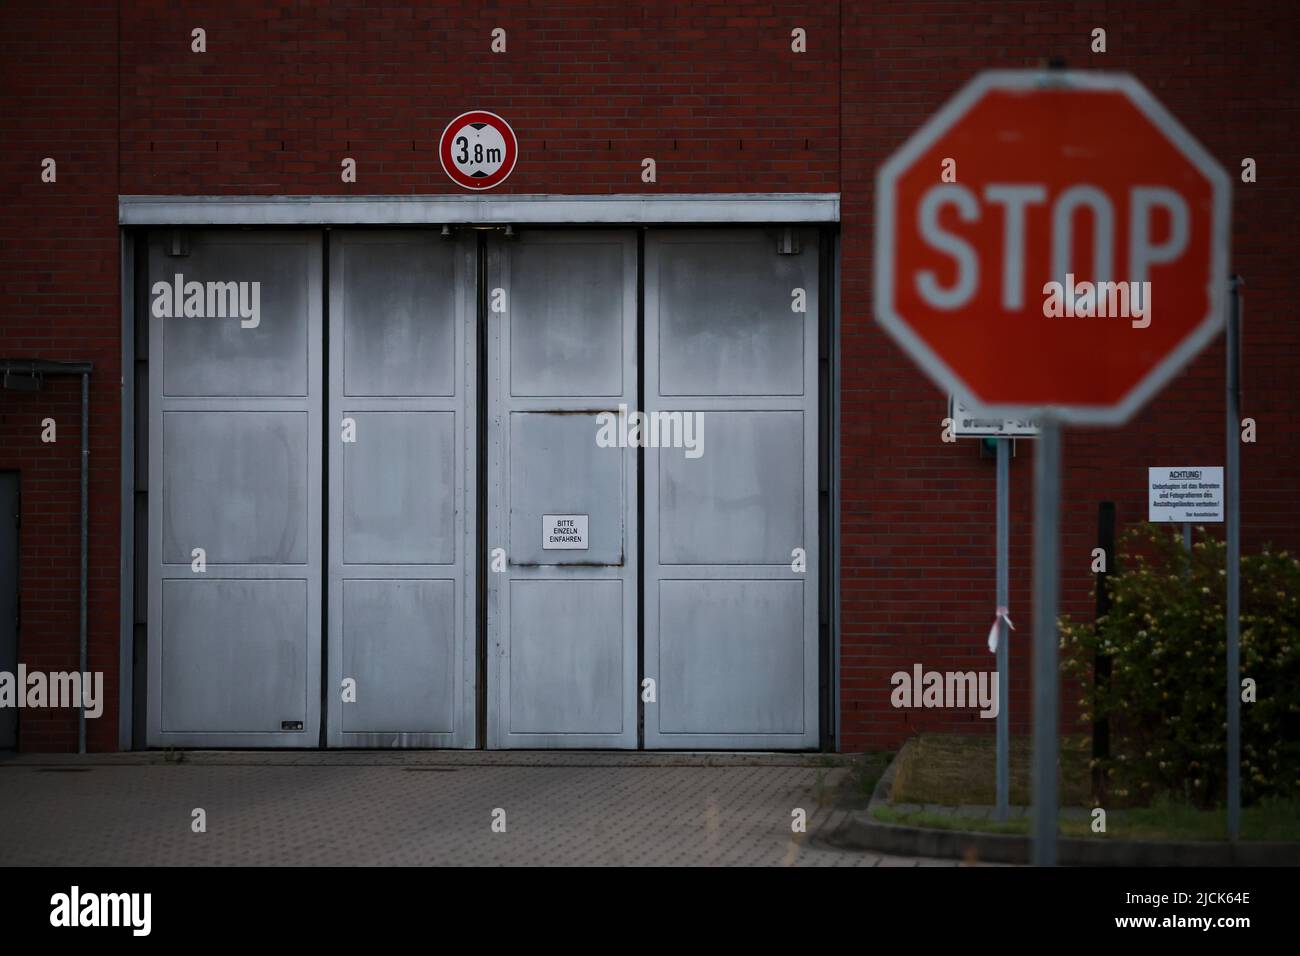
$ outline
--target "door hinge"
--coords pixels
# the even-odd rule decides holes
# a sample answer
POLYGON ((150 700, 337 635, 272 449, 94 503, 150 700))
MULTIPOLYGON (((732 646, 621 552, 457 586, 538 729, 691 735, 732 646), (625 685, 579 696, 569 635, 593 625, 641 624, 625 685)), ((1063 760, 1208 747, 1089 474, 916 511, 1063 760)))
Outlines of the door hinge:
POLYGON ((182 230, 175 230, 166 235, 167 246, 165 254, 169 257, 188 257, 190 253, 190 243, 188 234, 182 230))
POLYGON ((777 244, 777 251, 779 255, 797 255, 800 251, 800 245, 794 229, 788 226, 783 229, 777 244))

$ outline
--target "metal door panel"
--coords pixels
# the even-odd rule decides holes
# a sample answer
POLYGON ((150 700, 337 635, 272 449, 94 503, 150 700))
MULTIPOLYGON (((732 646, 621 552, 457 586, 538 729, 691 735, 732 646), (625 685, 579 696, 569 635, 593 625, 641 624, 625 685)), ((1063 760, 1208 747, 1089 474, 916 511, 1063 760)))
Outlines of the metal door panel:
POLYGON ((778 255, 782 229, 649 230, 645 245, 646 411, 698 412, 703 416, 702 455, 689 460, 681 448, 645 449, 645 535, 644 675, 656 681, 656 700, 643 708, 647 748, 806 749, 818 745, 818 411, 817 376, 818 236, 811 230, 795 230, 799 253, 778 255), (803 549, 806 570, 794 571, 795 549, 803 549), (802 299, 806 312, 792 309, 802 299))
POLYGON ((161 629, 162 637, 163 733, 205 735, 254 734, 281 727, 283 722, 305 722, 308 716, 308 699, 318 697, 317 687, 307 685, 308 641, 318 643, 307 631, 309 614, 307 581, 301 580, 202 579, 173 579, 163 581, 161 629))
POLYGON ((489 240, 488 299, 502 304, 505 311, 489 312, 488 548, 505 550, 504 570, 488 577, 488 742, 493 747, 588 747, 633 748, 637 745, 637 609, 636 448, 598 447, 597 413, 636 403, 636 236, 631 231, 525 231, 516 239, 489 240), (587 520, 587 548, 560 550, 543 548, 543 515, 580 515, 587 520))
POLYGON ((801 735, 804 731, 804 588, 801 582, 776 580, 663 580, 659 588, 660 649, 658 654, 660 731, 665 734, 801 735), (737 680, 738 661, 743 680, 737 680))
POLYGON ((455 693, 448 693, 448 675, 455 671, 459 633, 457 625, 457 582, 453 579, 431 580, 377 580, 355 579, 342 581, 342 658, 344 671, 358 682, 357 700, 341 710, 343 733, 399 734, 404 733, 451 734, 455 729, 455 693))
POLYGON ((333 747, 475 747, 476 565, 476 254, 473 235, 445 238, 434 231, 334 230, 330 239, 330 350, 328 678, 325 695, 327 741, 333 747), (353 423, 355 441, 343 441, 344 419, 353 423), (345 701, 344 680, 354 683, 345 701))
POLYGON ((343 458, 343 500, 331 504, 342 509, 343 559, 347 565, 390 564, 451 565, 458 556, 455 535, 457 445, 464 437, 458 434, 455 411, 350 412, 349 416, 356 424, 356 443, 340 450, 343 458))
POLYGON ((171 565, 189 564, 195 547, 204 547, 209 564, 303 565, 307 560, 309 516, 307 510, 311 477, 307 474, 308 413, 300 411, 231 412, 223 411, 166 411, 162 413, 163 503, 163 562, 171 565))
POLYGON ((212 230, 185 233, 180 256, 160 232, 149 239, 149 285, 173 283, 175 275, 200 283, 261 283, 258 325, 244 328, 238 314, 164 318, 149 304, 149 482, 148 745, 153 746, 316 746, 319 734, 321 562, 321 488, 310 478, 321 471, 321 246, 318 234, 301 232, 245 233, 212 230), (194 570, 193 549, 206 551, 206 571, 194 570))
POLYGON ((807 288, 806 260, 799 256, 777 256, 774 244, 754 240, 761 232, 739 241, 691 241, 688 234, 678 233, 678 241, 658 245, 654 278, 659 302, 658 380, 661 396, 723 395, 803 395, 804 389, 806 330, 792 310, 792 289, 807 288))
POLYGON ((663 451, 653 457, 658 460, 660 481, 659 543, 661 564, 777 564, 789 562, 792 542, 802 541, 804 512, 803 412, 791 411, 708 411, 704 412, 704 454, 695 459, 663 451))
POLYGON ((514 397, 609 397, 623 395, 624 326, 608 318, 621 314, 624 302, 622 283, 624 251, 621 245, 572 235, 564 242, 522 242, 511 247, 509 314, 511 318, 510 391, 514 397))
POLYGON ((584 564, 618 567, 625 561, 627 457, 612 449, 598 447, 594 439, 599 430, 596 413, 514 412, 510 417, 510 512, 508 555, 515 566, 584 564), (543 539, 543 519, 546 514, 582 514, 588 517, 588 548, 580 550, 545 549, 543 539))
POLYGON ((608 691, 621 685, 624 672, 624 582, 616 579, 515 580, 511 582, 509 714, 511 734, 558 735, 581 734, 618 735, 623 728, 622 697, 608 691))
POLYGON ((451 318, 457 315, 457 288, 449 278, 455 274, 457 256, 464 253, 461 245, 422 232, 423 241, 410 241, 391 234, 363 241, 360 233, 337 233, 337 241, 345 243, 346 253, 337 258, 342 299, 340 321, 343 333, 343 391, 351 397, 455 396, 458 363, 456 325, 451 318))
MULTIPOLYGON (((274 317, 274 321, 260 321, 256 327, 245 327, 239 318, 179 317, 165 321, 165 345, 160 355, 164 394, 171 396, 215 397, 307 396, 310 383, 308 338, 319 337, 319 326, 312 322, 304 305, 309 297, 319 301, 319 264, 315 246, 302 241, 288 246, 279 244, 274 255, 266 256, 264 244, 234 233, 208 233, 195 244, 190 255, 153 260, 166 271, 150 270, 150 289, 159 281, 174 286, 176 274, 205 284, 204 307, 208 308, 207 282, 259 282, 260 316, 274 317), (307 287, 313 274, 317 277, 312 288, 307 287)), ((229 308, 224 287, 218 301, 213 300, 214 312, 229 308)))

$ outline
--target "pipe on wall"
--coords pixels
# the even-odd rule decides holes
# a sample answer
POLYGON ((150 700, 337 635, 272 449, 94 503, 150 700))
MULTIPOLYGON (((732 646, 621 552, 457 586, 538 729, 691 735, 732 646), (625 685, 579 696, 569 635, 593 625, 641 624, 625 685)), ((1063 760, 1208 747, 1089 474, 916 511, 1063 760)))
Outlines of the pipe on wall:
POLYGON ((89 371, 81 374, 81 443, 80 488, 79 640, 80 670, 83 683, 78 725, 78 754, 86 754, 86 724, 85 709, 86 691, 84 685, 88 672, 88 495, 89 447, 89 371))
MULTIPOLYGON (((89 421, 89 381, 93 366, 91 362, 71 363, 25 359, 0 359, 0 374, 7 376, 11 373, 27 374, 34 378, 39 375, 80 375, 81 381, 80 532, 79 579, 79 661, 80 675, 87 674, 88 653, 88 557, 89 421)), ((83 687, 79 708, 78 729, 78 754, 86 753, 85 692, 83 687)))

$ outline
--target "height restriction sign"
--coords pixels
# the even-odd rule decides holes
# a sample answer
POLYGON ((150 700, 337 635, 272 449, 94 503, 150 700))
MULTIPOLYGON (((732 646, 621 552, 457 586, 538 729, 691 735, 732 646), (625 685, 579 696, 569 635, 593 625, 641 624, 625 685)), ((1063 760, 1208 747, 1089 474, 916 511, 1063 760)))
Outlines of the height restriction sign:
POLYGON ((448 124, 440 138, 439 153, 441 163, 448 176, 459 185, 467 189, 482 190, 493 188, 503 182, 512 172, 518 156, 518 143, 513 130, 507 122, 495 113, 477 110, 460 114, 448 124))

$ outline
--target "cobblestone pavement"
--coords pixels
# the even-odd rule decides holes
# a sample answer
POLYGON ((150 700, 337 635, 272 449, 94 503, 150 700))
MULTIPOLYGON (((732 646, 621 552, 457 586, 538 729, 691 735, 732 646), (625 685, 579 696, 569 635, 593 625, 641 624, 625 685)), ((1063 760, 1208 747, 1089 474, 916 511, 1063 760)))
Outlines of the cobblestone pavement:
POLYGON ((889 857, 819 845, 816 832, 838 822, 838 812, 817 802, 845 771, 821 768, 808 758, 647 755, 357 754, 248 755, 187 754, 178 764, 156 754, 98 758, 16 758, 0 763, 0 865, 519 865, 790 865, 805 866, 956 865, 951 861, 889 857), (791 833, 792 810, 807 810, 807 834, 791 833), (191 832, 194 809, 206 811, 206 833, 191 832), (493 813, 504 810, 506 832, 492 832, 493 813))

